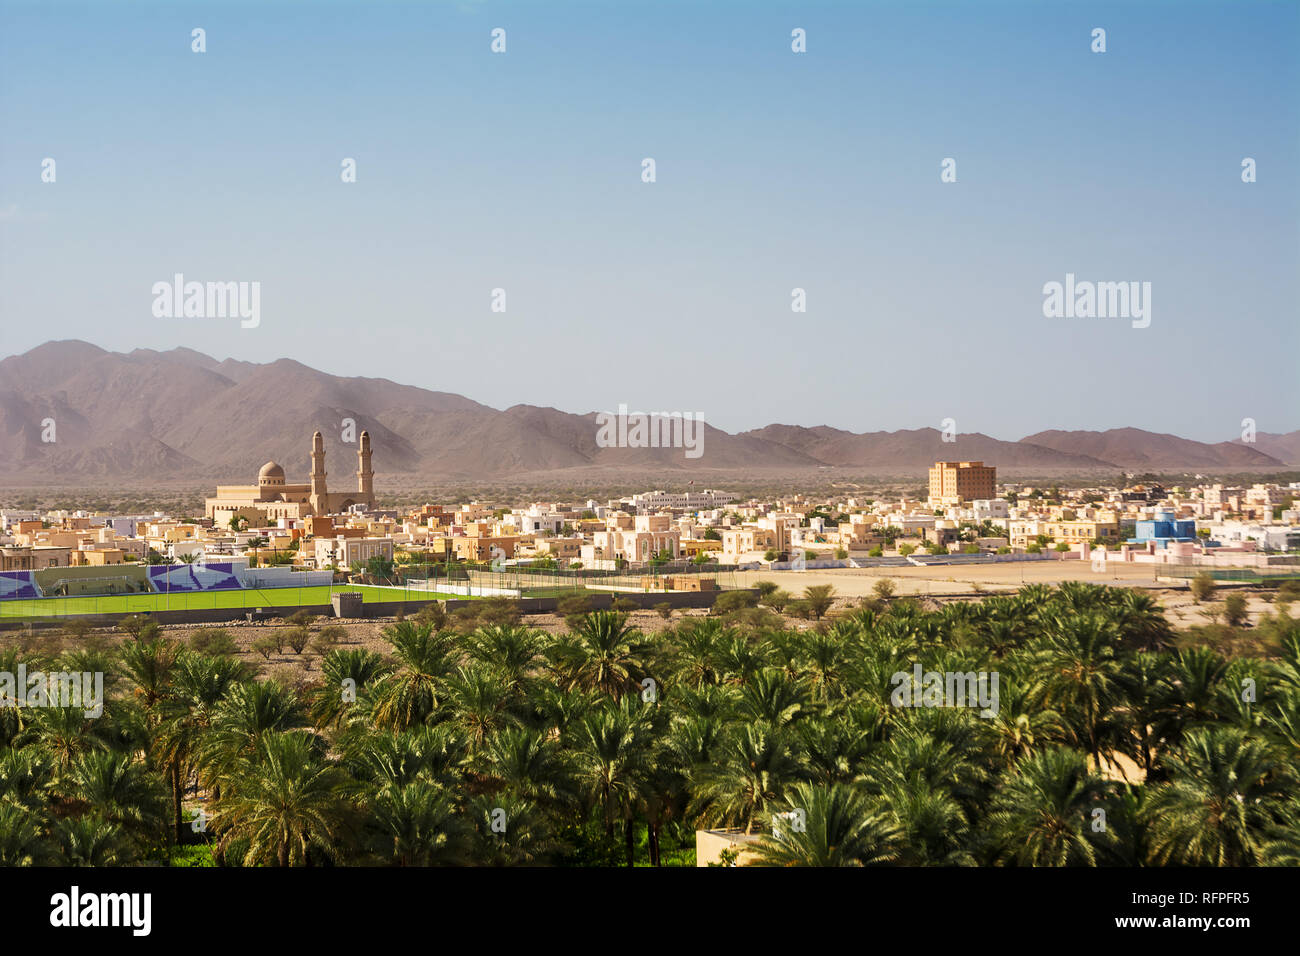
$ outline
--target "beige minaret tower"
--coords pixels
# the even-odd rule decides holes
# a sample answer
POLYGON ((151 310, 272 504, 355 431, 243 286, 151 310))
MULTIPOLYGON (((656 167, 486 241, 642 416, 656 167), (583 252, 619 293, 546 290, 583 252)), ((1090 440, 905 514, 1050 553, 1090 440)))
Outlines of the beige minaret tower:
POLYGON ((318 429, 313 436, 311 457, 312 461, 312 471, 310 479, 311 495, 310 503, 315 514, 324 514, 329 512, 327 493, 325 463, 325 453, 322 434, 318 429))
POLYGON ((371 444, 368 432, 363 430, 360 436, 358 455, 359 466, 357 474, 359 498, 368 506, 373 507, 374 500, 373 491, 373 472, 371 462, 371 444))

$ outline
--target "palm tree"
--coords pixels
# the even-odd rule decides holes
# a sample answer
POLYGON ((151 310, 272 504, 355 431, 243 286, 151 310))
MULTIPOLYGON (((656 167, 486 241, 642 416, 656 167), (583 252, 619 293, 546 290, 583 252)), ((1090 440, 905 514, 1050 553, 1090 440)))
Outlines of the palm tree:
POLYGON ((401 785, 393 784, 382 787, 370 801, 368 826, 370 846, 378 858, 398 866, 460 865, 468 860, 469 827, 451 795, 441 788, 421 779, 401 785))
POLYGON ((1264 741, 1232 726, 1189 731, 1184 738, 1182 750, 1169 756, 1170 782, 1157 788, 1151 800, 1152 845, 1155 859, 1160 863, 1208 866, 1234 866, 1257 865, 1265 862, 1264 848, 1279 825, 1295 828, 1295 817, 1287 818, 1287 798, 1295 782, 1295 774, 1278 761, 1264 741))
POLYGON ((742 688, 738 709, 740 718, 753 721, 764 721, 774 727, 782 727, 799 719, 808 705, 809 694, 800 683, 790 679, 783 671, 770 667, 760 672, 742 688))
POLYGON ((850 621, 836 621, 826 632, 812 631, 798 633, 798 645, 801 663, 806 663, 811 674, 813 687, 818 698, 824 701, 841 696, 850 655, 859 649, 862 636, 862 627, 858 622, 850 621))
POLYGON ((1174 691, 1170 684, 1169 659, 1167 655, 1140 652, 1125 660, 1119 679, 1123 703, 1124 733, 1120 748, 1137 760, 1148 775, 1154 770, 1158 749, 1171 731, 1177 708, 1172 702, 1174 691))
POLYGON ((468 748, 463 732, 451 724, 423 725, 397 733, 358 728, 344 736, 339 745, 343 753, 343 765, 355 779, 373 784, 377 787, 403 786, 421 779, 447 789, 454 789, 463 783, 461 772, 467 760, 468 748))
POLYGON ((499 866, 517 866, 544 863, 559 846, 547 816, 530 800, 509 794, 499 794, 494 796, 482 795, 469 800, 468 815, 473 824, 473 860, 476 865, 499 866))
POLYGON ((1142 650, 1158 650, 1167 646, 1173 640, 1173 632, 1158 601, 1148 592, 1134 588, 1124 588, 1121 592, 1117 606, 1119 627, 1125 641, 1142 650))
POLYGON ((215 788, 219 797, 222 781, 234 777, 240 762, 256 752, 260 742, 266 735, 290 731, 307 725, 306 715, 295 693, 275 681, 241 683, 231 686, 215 707, 210 720, 210 728, 201 736, 196 754, 196 763, 202 779, 215 788))
POLYGON ((175 642, 158 639, 134 639, 126 641, 120 652, 120 660, 127 679, 133 686, 133 695, 150 716, 150 726, 156 723, 153 714, 158 705, 170 695, 172 672, 181 649, 175 642))
POLYGON ((786 788, 805 776, 806 772, 791 748, 791 742, 786 732, 764 724, 743 724, 716 749, 715 763, 695 768, 695 810, 706 820, 744 828, 745 833, 751 833, 759 818, 784 799, 786 788))
POLYGON ((218 846, 224 846, 235 840, 248 840, 245 865, 272 863, 281 867, 307 864, 312 851, 331 859, 338 857, 351 809, 349 798, 356 786, 343 770, 325 761, 310 737, 302 732, 272 732, 261 735, 252 754, 243 756, 228 778, 227 788, 214 806, 214 828, 223 835, 218 846))
POLYGON ((769 665, 770 647, 766 642, 756 642, 737 632, 730 631, 724 633, 719 640, 716 656, 719 679, 725 683, 743 685, 752 679, 756 674, 769 665))
POLYGON ((457 723, 468 733, 472 749, 476 749, 489 737, 514 722, 509 712, 510 694, 508 686, 495 672, 480 664, 465 668, 460 668, 445 681, 447 704, 455 714, 457 723))
POLYGON ((521 626, 505 624, 493 624, 476 628, 467 638, 468 649, 474 659, 494 669, 512 694, 522 691, 528 680, 536 674, 543 662, 547 642, 545 633, 521 626))
POLYGON ((385 628, 385 635, 392 642, 398 658, 398 669, 376 683, 372 719, 376 727, 400 730, 422 723, 432 715, 439 705, 439 684, 452 671, 456 654, 449 634, 435 632, 431 624, 421 624, 411 621, 400 621, 385 628))
MULTIPOLYGON (((1040 704, 1055 710, 1061 714, 1075 741, 1099 762, 1104 741, 1113 734, 1115 707, 1119 694, 1120 663, 1115 652, 1119 632, 1114 622, 1101 614, 1086 612, 1054 618, 1035 661, 1035 673, 1040 691, 1040 704)), ((1078 600, 1083 600, 1089 592, 1073 587, 1069 592, 1078 600)))
POLYGON ((684 686, 696 688, 717 682, 716 654, 718 645, 726 630, 721 620, 717 618, 703 618, 683 623, 671 637, 673 670, 676 682, 684 686))
POLYGON ((995 797, 989 817, 996 859, 1018 865, 1036 866, 1097 865, 1098 847, 1110 842, 1108 831, 1094 832, 1091 828, 1093 809, 1100 808, 1109 790, 1101 778, 1089 770, 1084 754, 1064 748, 1055 748, 1037 752, 1023 759, 995 797))
POLYGON ((46 865, 55 861, 50 842, 46 839, 43 820, 32 813, 30 809, 16 805, 0 802, 0 866, 10 867, 46 865))
POLYGON ((945 788, 931 786, 919 780, 906 781, 892 781, 885 786, 879 805, 899 832, 898 861, 904 865, 965 866, 974 865, 976 861, 970 849, 971 827, 965 811, 958 800, 945 788))
POLYGON ((567 640, 557 642, 551 649, 552 664, 564 688, 600 692, 617 700, 637 687, 644 674, 639 655, 642 649, 640 631, 627 623, 627 614, 615 611, 594 611, 584 616, 578 628, 570 633, 567 640))
POLYGON ((823 786, 801 783, 793 786, 788 799, 779 805, 784 815, 773 820, 773 832, 764 835, 754 847, 755 865, 833 867, 893 864, 898 859, 901 833, 887 815, 871 807, 863 792, 845 784, 823 786))
POLYGON ((313 695, 310 709, 313 722, 320 729, 342 726, 350 711, 351 704, 359 702, 369 687, 388 673, 389 668, 377 653, 360 649, 338 649, 330 650, 322 657, 320 666, 322 678, 321 685, 313 695))
POLYGON ((1034 689, 1028 682, 1013 677, 999 688, 999 707, 995 714, 980 721, 978 725, 990 739, 990 745, 1002 763, 1009 767, 1036 750, 1061 737, 1064 729, 1060 716, 1057 712, 1036 702, 1034 689))
POLYGON ((173 695, 160 706, 161 720, 154 743, 157 758, 166 767, 172 796, 172 822, 176 843, 181 843, 184 837, 182 800, 185 782, 190 775, 190 764, 200 738, 211 725, 215 709, 228 692, 244 675, 245 667, 233 658, 182 653, 173 673, 173 695))
POLYGON ((62 819, 54 827, 53 835, 58 845, 64 864, 70 866, 103 867, 129 864, 135 860, 135 855, 120 826, 106 821, 92 814, 86 816, 62 819))
POLYGON ((62 775, 67 772, 78 757, 107 746, 103 736, 108 729, 102 721, 86 717, 83 709, 76 707, 43 707, 33 709, 30 732, 35 737, 42 752, 49 757, 56 774, 62 775))
POLYGON ((21 749, 7 748, 0 750, 0 805, 14 806, 34 815, 42 814, 48 802, 48 790, 54 778, 54 764, 34 747, 25 747, 21 749))
POLYGON ((1214 721, 1221 716, 1219 707, 1222 682, 1227 670, 1227 661, 1211 648, 1197 647, 1179 651, 1172 660, 1167 680, 1171 689, 1170 706, 1177 727, 1192 727, 1214 721))
POLYGON ((122 834, 132 836, 143 848, 165 831, 165 789, 161 780, 132 755, 112 752, 99 751, 80 755, 73 763, 67 776, 57 787, 64 801, 64 812, 74 806, 92 809, 105 822, 120 828, 122 834))
POLYGON ((571 761, 558 743, 547 734, 523 728, 508 728, 489 737, 476 756, 475 767, 507 793, 529 800, 543 807, 559 808, 571 805, 576 795, 572 778, 571 761))
POLYGON ((880 743, 881 727, 875 713, 859 709, 845 710, 828 717, 815 717, 799 722, 798 734, 810 773, 815 781, 825 784, 851 781, 860 771, 880 743))
POLYGON ((646 754, 650 730, 647 712, 637 697, 628 697, 618 704, 608 704, 589 713, 580 722, 574 734, 576 777, 589 796, 591 804, 600 810, 608 838, 613 836, 614 822, 622 818, 625 828, 627 866, 633 866, 633 829, 632 816, 641 766, 646 754))

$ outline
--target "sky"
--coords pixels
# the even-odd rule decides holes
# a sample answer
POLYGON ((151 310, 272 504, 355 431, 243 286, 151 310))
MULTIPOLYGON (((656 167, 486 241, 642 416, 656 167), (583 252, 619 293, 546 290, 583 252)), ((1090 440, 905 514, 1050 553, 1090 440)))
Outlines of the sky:
POLYGON ((0 0, 0 357, 55 339, 83 339, 112 350, 187 348, 255 362, 287 357, 334 374, 378 377, 462 395, 501 409, 520 402, 580 413, 618 408, 693 411, 731 432, 775 422, 868 431, 935 426, 1014 439, 1042 430, 1135 426, 1207 441, 1237 439, 1245 416, 1267 433, 1300 429, 1300 188, 1300 5, 1293 2, 952 3, 582 2, 17 2, 0 0), (233 317, 156 317, 153 287, 179 273, 189 281, 260 282, 260 322, 248 329, 233 317), (1150 282, 1150 320, 1044 316, 1044 284, 1075 280, 1150 282), (806 53, 791 51, 793 29, 806 31, 806 53), (491 52, 493 29, 505 29, 505 53, 491 52), (356 182, 341 181, 344 159, 356 160, 356 182), (642 182, 643 158, 655 159, 655 182, 642 182), (793 289, 805 290, 806 312, 792 312, 793 289), (1255 160, 1256 182, 1241 181, 1245 157, 1255 160), (1105 29, 1106 52, 1093 52, 1093 29, 1105 29), (946 158, 955 160, 956 182, 940 181, 946 158), (205 30, 206 52, 192 51, 194 28, 205 30), (55 182, 42 182, 44 159, 55 159, 55 182), (505 312, 493 312, 493 289, 505 289, 505 312))

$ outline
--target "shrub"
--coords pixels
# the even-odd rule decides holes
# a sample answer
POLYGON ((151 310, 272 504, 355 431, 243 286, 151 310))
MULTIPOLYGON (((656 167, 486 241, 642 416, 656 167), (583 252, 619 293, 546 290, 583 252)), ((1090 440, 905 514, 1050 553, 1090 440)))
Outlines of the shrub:
POLYGON ((311 638, 311 632, 307 627, 301 626, 296 626, 288 629, 285 635, 284 640, 295 653, 301 655, 311 638))
POLYGON ((81 641, 86 639, 89 634, 94 628, 88 621, 76 619, 65 622, 62 629, 65 636, 75 641, 81 641))
POLYGON ((637 602, 622 596, 616 596, 611 603, 611 609, 620 613, 630 613, 641 609, 641 605, 637 602))
POLYGON ((790 603, 791 595, 784 590, 778 589, 767 595, 762 603, 779 613, 790 603))
POLYGON ((899 555, 906 557, 911 555, 916 551, 916 547, 910 544, 901 544, 898 549, 899 555))
POLYGON ((286 622, 294 626, 309 627, 315 622, 316 616, 305 609, 301 609, 289 615, 285 619, 286 622))
POLYGON ((870 557, 883 557, 883 547, 877 546, 870 549, 868 553, 870 557))
POLYGON ((754 630, 775 629, 782 627, 782 622, 780 618, 765 607, 746 607, 728 614, 728 623, 736 626, 754 630))
POLYGON ((774 562, 779 558, 778 552, 772 549, 768 549, 764 554, 764 561, 769 562, 774 562))
POLYGON ((670 620, 674 609, 672 604, 668 602, 662 602, 654 606, 654 610, 665 620, 670 620))
POLYGON ((1224 606, 1224 613, 1226 622, 1229 626, 1236 627, 1244 626, 1248 622, 1247 607, 1247 601, 1244 595, 1237 593, 1231 593, 1225 597, 1224 606))
POLYGON ((268 660, 272 654, 280 652, 281 648, 277 639, 269 635, 266 635, 255 640, 252 645, 252 650, 262 655, 264 659, 268 660))
POLYGON ((811 619, 811 612, 807 601, 802 599, 795 599, 789 601, 785 609, 785 613, 790 616, 800 619, 811 619))
POLYGON ((1000 555, 1011 554, 1011 549, 1006 546, 1002 546, 997 549, 996 553, 1000 555))
POLYGON ((1300 581, 1291 580, 1283 582, 1278 590, 1277 600, 1284 604, 1291 601, 1300 600, 1300 581))
POLYGON ((189 646, 193 651, 212 656, 232 656, 238 652, 237 644, 229 632, 223 628, 200 628, 190 637, 189 646))
POLYGON ((434 601, 420 609, 415 616, 415 621, 421 626, 430 626, 436 631, 441 631, 447 625, 447 614, 443 602, 434 601))
POLYGON ((1070 545, 1064 542, 1059 542, 1055 547, 1055 551, 1062 553, 1066 552, 1070 550, 1070 545))
POLYGON ((1026 548, 1026 553, 1037 554, 1042 553, 1042 546, 1035 542, 1030 544, 1026 548))
POLYGON ((883 578, 874 583, 873 590, 876 597, 882 601, 886 601, 894 595, 895 591, 895 585, 891 578, 883 578))
POLYGON ((1199 604, 1211 597, 1216 589, 1216 584, 1211 574, 1207 571, 1201 571, 1191 581, 1189 586, 1194 602, 1199 604))
POLYGON ((978 545, 972 543, 964 546, 962 551, 966 554, 979 554, 980 552, 978 545))
POLYGON ((348 633, 342 625, 329 625, 324 627, 317 633, 313 642, 313 647, 323 656, 335 648, 348 633))
POLYGON ((835 551, 835 555, 836 559, 840 560, 844 560, 848 558, 849 554, 847 549, 841 548, 837 548, 835 551))
POLYGON ((748 608, 757 606, 758 601, 757 596, 746 591, 725 591, 718 595, 711 609, 710 613, 714 615, 722 615, 748 608))
POLYGON ((558 599, 556 612, 563 617, 570 630, 576 630, 581 624, 583 617, 593 610, 592 603, 588 596, 581 594, 573 594, 558 599))
POLYGON ((510 598, 500 597, 493 597, 477 602, 477 618, 480 624, 487 625, 515 625, 520 622, 521 616, 518 603, 510 598))
POLYGON ((132 615, 120 621, 118 625, 118 629, 134 638, 139 639, 142 630, 149 622, 148 616, 140 615, 132 615))
POLYGON ((765 598, 777 591, 779 586, 775 583, 770 581, 758 581, 753 585, 760 592, 760 598, 765 598))

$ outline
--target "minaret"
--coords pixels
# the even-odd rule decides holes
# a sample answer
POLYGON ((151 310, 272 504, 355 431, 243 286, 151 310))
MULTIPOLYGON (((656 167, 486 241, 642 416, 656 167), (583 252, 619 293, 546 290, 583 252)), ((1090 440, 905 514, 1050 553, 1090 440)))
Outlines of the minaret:
POLYGON ((325 453, 322 434, 319 430, 314 433, 313 437, 311 457, 312 461, 312 471, 310 480, 311 492, 311 503, 313 510, 316 514, 328 513, 325 463, 324 465, 325 453))
POLYGON ((359 496, 369 506, 373 506, 373 472, 371 464, 371 446, 369 432, 362 430, 360 437, 358 455, 359 465, 357 475, 359 496))

